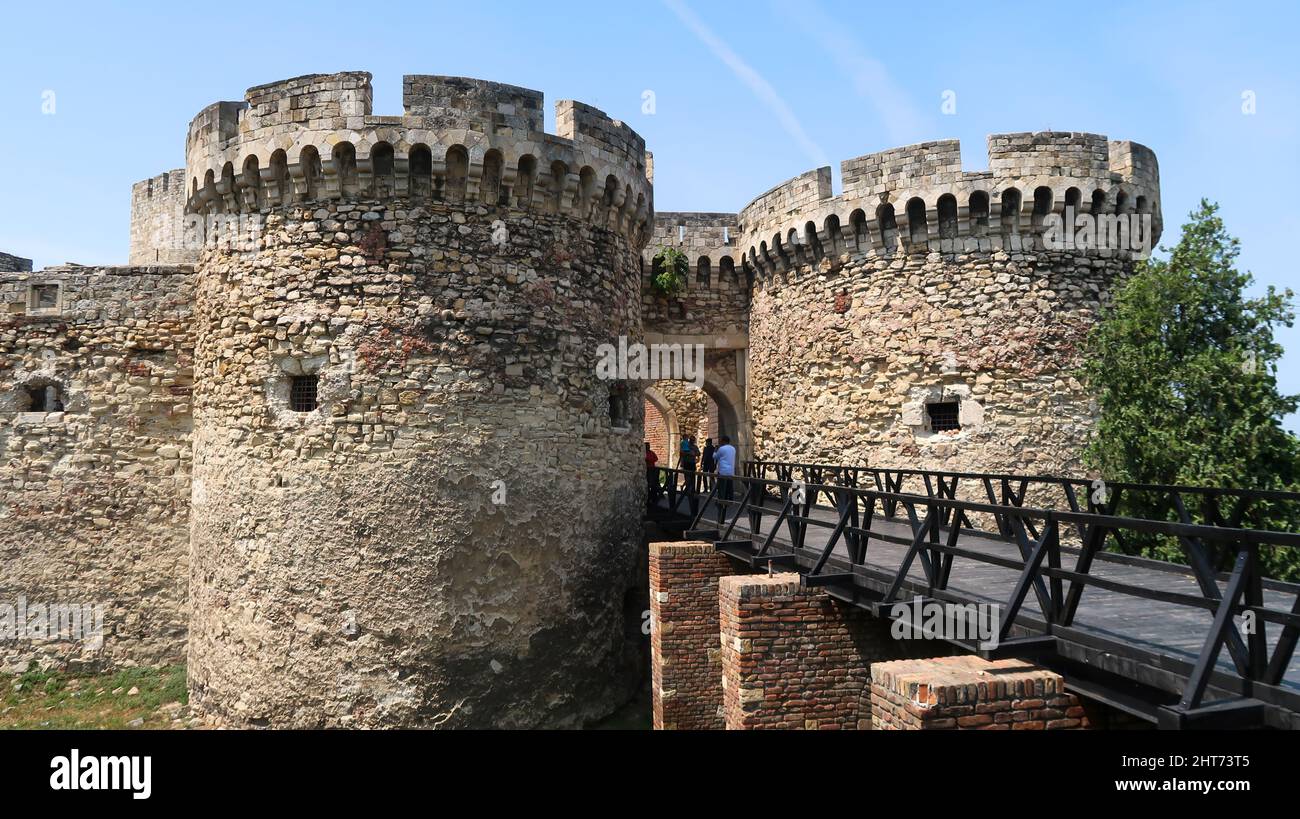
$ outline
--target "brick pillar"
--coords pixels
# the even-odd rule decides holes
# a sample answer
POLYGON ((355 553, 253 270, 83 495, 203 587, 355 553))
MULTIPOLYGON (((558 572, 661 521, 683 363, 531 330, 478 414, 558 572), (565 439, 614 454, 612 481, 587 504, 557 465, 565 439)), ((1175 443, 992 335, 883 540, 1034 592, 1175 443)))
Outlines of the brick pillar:
POLYGON ((722 729, 723 721, 719 713, 722 697, 719 653, 718 596, 718 578, 736 573, 729 558, 715 551, 711 543, 700 541, 654 542, 649 545, 649 573, 652 622, 651 645, 653 722, 654 729, 722 729))
POLYGON ((797 573, 725 577, 719 583, 724 713, 728 729, 848 729, 871 728, 870 667, 873 661, 900 657, 905 647, 890 636, 888 622, 873 618, 862 609, 843 604, 817 590, 801 591, 797 573))
POLYGON ((1093 722, 1079 697, 1066 691, 1062 678, 1055 673, 1014 658, 989 662, 971 654, 920 660, 902 660, 875 664, 871 671, 875 729, 908 730, 951 729, 1031 730, 1076 729, 1093 727, 1093 722))

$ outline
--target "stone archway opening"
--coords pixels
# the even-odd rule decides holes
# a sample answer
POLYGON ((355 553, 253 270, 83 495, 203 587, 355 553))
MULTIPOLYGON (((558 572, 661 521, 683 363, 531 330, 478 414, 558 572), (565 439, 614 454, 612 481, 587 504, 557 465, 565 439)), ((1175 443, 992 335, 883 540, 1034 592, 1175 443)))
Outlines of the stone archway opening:
POLYGON ((646 389, 646 437, 663 465, 674 467, 678 466, 679 442, 682 434, 693 436, 701 451, 710 437, 715 446, 719 446, 723 435, 729 436, 740 460, 748 459, 752 452, 748 427, 743 411, 736 403, 736 391, 706 378, 700 389, 684 381, 658 381, 646 389))
POLYGON ((647 387, 644 396, 644 438, 658 457, 658 463, 662 466, 675 465, 675 443, 678 437, 678 423, 677 416, 670 401, 656 387, 647 387))
POLYGON ((734 397, 720 386, 706 382, 704 390, 716 412, 716 430, 712 435, 715 445, 720 445, 720 440, 723 435, 728 436, 737 453, 737 472, 741 471, 739 462, 749 459, 752 454, 752 450, 747 420, 740 405, 735 402, 734 397))

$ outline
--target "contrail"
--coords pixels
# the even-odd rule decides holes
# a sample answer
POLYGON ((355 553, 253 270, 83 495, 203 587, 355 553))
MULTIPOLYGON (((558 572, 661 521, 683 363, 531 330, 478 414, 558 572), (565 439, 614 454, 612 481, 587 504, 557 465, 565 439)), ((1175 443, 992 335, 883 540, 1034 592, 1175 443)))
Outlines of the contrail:
POLYGON ((848 35, 811 0, 802 0, 798 4, 783 0, 772 5, 784 17, 797 25, 826 52, 849 78, 856 92, 870 103, 878 115, 890 139, 897 145, 916 140, 924 131, 924 122, 907 96, 896 84, 883 63, 863 52, 855 41, 848 35))
POLYGON ((710 28, 681 0, 662 0, 665 4, 694 35, 746 85, 755 96, 774 113, 782 127, 801 147, 818 168, 830 164, 825 153, 806 133, 793 111, 771 84, 714 34, 710 28))

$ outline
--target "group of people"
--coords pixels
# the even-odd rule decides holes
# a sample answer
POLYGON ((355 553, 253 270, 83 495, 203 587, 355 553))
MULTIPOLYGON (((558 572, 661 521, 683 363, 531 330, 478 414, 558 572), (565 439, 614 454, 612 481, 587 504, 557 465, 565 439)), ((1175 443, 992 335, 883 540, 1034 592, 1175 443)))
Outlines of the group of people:
MULTIPOLYGON (((707 438, 702 452, 698 447, 693 436, 682 434, 678 447, 678 468, 686 472, 695 472, 698 462, 705 489, 712 489, 712 482, 715 478, 722 479, 718 489, 719 497, 730 499, 733 491, 731 478, 735 477, 736 451, 727 435, 720 436, 720 445, 715 448, 712 437, 707 438)), ((645 444, 645 455, 647 479, 652 489, 658 485, 657 461, 658 457, 647 440, 645 444)))

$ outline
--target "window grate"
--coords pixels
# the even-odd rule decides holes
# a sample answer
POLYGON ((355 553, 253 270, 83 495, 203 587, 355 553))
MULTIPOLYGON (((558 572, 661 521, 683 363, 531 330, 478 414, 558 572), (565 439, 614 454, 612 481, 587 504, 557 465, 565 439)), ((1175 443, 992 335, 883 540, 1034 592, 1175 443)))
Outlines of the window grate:
POLYGON ((292 376, 290 395, 290 405, 292 410, 296 412, 310 412, 318 409, 318 375, 292 376))
POLYGON ((959 415, 959 402, 953 401, 951 402, 939 402, 927 404, 926 408, 929 418, 931 431, 935 432, 954 431, 960 430, 959 415))

